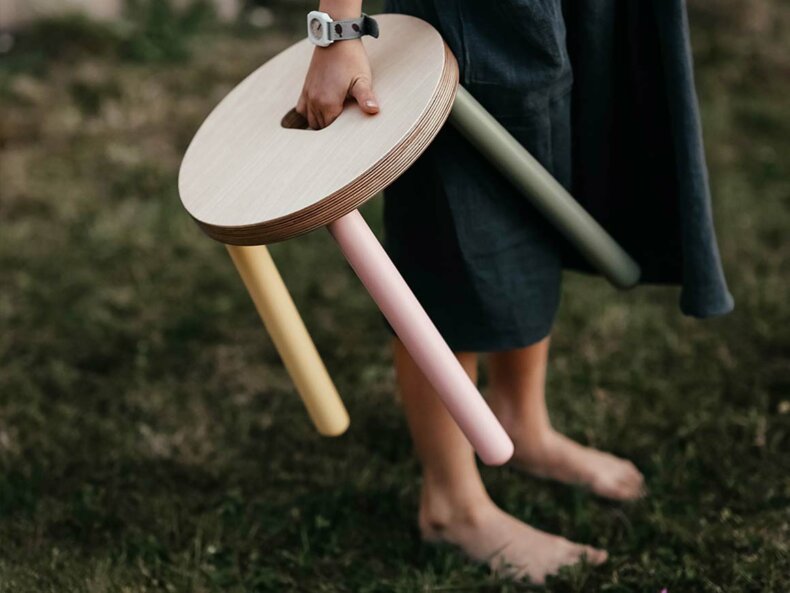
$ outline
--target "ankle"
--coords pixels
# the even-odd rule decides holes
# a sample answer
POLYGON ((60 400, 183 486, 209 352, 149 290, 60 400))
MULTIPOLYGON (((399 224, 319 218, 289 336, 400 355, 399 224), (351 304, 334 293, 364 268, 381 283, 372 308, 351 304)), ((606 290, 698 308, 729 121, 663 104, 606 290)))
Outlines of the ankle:
POLYGON ((551 423, 547 413, 540 409, 534 410, 524 406, 519 402, 507 397, 499 397, 495 395, 489 400, 492 410, 514 443, 517 453, 521 450, 530 451, 536 454, 545 452, 549 449, 557 434, 551 423))
POLYGON ((448 539, 447 532, 459 527, 479 525, 483 519, 495 505, 483 488, 478 491, 438 488, 424 483, 421 495, 418 522, 424 539, 448 539))
POLYGON ((486 398, 490 407, 505 428, 511 427, 516 430, 537 432, 551 430, 551 424, 545 402, 545 397, 542 392, 536 393, 525 391, 525 387, 508 387, 496 385, 492 385, 488 388, 486 398))
POLYGON ((514 438, 515 449, 514 458, 516 463, 539 470, 540 467, 553 465, 567 455, 567 448, 564 443, 568 440, 550 425, 525 435, 521 438, 514 438))

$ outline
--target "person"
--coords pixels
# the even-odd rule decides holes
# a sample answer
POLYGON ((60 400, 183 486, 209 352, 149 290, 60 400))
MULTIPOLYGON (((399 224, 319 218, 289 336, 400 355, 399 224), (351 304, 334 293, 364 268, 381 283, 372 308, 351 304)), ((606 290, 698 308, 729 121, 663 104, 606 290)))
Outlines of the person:
MULTIPOLYGON (((550 225, 447 125, 413 166, 385 191, 385 248, 473 381, 477 381, 479 359, 484 355, 488 364, 488 403, 516 445, 512 465, 532 475, 586 487, 599 496, 619 501, 633 501, 645 495, 645 478, 632 462, 573 441, 553 428, 547 408, 545 390, 551 331, 559 301, 565 246, 550 225)), ((458 59, 462 83, 564 186, 571 188, 573 138, 571 104, 573 77, 561 0, 505 0, 491 3, 468 0, 389 0, 386 11, 410 14, 430 22, 440 31, 458 59)), ((394 359, 398 386, 422 471, 418 524, 425 541, 452 543, 475 560, 488 563, 493 569, 539 583, 562 567, 583 561, 596 565, 606 561, 608 552, 541 531, 501 510, 486 492, 472 449, 403 345, 394 337, 394 359)), ((330 125, 340 115, 348 98, 373 117, 380 109, 365 48, 358 38, 315 48, 296 108, 315 130, 330 125)), ((362 0, 321 0, 319 9, 337 20, 360 17, 362 0)), ((720 314, 732 306, 725 287, 719 311, 709 308, 699 315, 720 314)))

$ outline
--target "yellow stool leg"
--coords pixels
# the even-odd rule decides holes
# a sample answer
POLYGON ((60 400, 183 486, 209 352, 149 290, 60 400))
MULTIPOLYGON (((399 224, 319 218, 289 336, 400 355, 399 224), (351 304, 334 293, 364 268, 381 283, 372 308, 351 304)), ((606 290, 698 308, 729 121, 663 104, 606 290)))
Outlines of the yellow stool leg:
POLYGON ((225 245, 250 295, 263 322, 275 345, 318 432, 325 436, 336 436, 344 433, 349 424, 349 416, 284 283, 267 248, 263 246, 239 246, 225 245))

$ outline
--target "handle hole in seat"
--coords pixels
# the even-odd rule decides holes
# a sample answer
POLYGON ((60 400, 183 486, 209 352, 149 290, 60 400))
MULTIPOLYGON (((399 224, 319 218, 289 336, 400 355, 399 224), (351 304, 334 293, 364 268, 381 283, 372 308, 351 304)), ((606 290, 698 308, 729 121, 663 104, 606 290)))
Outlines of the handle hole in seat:
POLYGON ((288 129, 311 130, 307 118, 297 112, 295 108, 293 108, 281 119, 281 127, 288 129))

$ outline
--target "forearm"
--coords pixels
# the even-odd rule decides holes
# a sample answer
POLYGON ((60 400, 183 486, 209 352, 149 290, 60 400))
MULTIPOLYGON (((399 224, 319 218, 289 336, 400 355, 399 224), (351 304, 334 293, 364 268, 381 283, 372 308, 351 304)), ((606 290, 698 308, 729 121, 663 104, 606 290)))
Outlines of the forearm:
MULTIPOLYGON (((332 123, 342 113, 346 98, 354 98, 364 113, 371 115, 379 112, 378 102, 372 88, 372 74, 365 47, 359 38, 347 38, 325 46, 317 46, 314 50, 303 88, 295 109, 300 114, 307 119, 310 129, 321 129, 332 123)), ((319 10, 328 14, 333 21, 355 19, 361 16, 362 0, 320 0, 319 10)))
POLYGON ((339 20, 359 17, 362 11, 362 0, 321 0, 319 10, 330 15, 333 20, 339 20))

